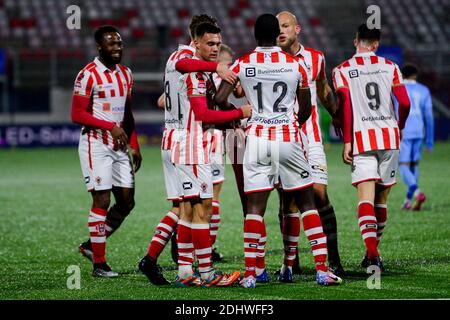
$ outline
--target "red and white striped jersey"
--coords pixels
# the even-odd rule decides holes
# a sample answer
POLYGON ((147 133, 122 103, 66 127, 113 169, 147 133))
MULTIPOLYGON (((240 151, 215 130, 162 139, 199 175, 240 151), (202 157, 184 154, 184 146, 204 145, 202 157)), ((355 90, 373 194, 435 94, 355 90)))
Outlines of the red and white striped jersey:
POLYGON ((336 90, 342 87, 349 88, 350 94, 353 117, 353 154, 358 154, 373 150, 399 149, 399 131, 393 101, 391 96, 393 87, 403 84, 402 76, 398 66, 390 60, 378 56, 371 52, 368 53, 357 53, 351 59, 347 60, 333 70, 333 82, 336 90))
POLYGON ((195 164, 208 164, 210 161, 210 148, 212 139, 210 130, 203 131, 202 121, 196 120, 194 112, 188 97, 197 96, 206 96, 207 84, 209 74, 202 72, 195 72, 193 73, 186 73, 179 78, 179 109, 180 115, 179 128, 176 132, 177 136, 175 144, 172 149, 171 158, 173 163, 190 165, 195 164))
POLYGON ((270 140, 283 141, 299 141, 297 118, 295 112, 297 87, 308 88, 308 78, 305 64, 299 59, 284 52, 278 47, 258 47, 253 51, 239 59, 230 67, 238 76, 247 99, 253 107, 252 116, 247 123, 247 134, 270 140))
MULTIPOLYGON (((94 61, 85 66, 78 74, 74 86, 74 94, 88 97, 92 100, 88 111, 96 118, 115 123, 118 127, 123 127, 125 108, 127 98, 131 93, 133 82, 132 74, 129 68, 119 64, 117 64, 114 71, 109 70, 97 57, 94 61)), ((102 139, 104 144, 114 147, 112 135, 108 130, 96 129, 92 129, 87 132, 95 139, 102 139)))
POLYGON ((325 58, 322 52, 314 49, 301 46, 299 51, 297 52, 296 56, 303 60, 308 70, 309 82, 308 82, 311 94, 311 104, 312 106, 311 115, 302 127, 302 130, 307 137, 310 145, 316 143, 322 143, 322 139, 320 127, 319 112, 317 104, 317 92, 316 81, 320 81, 326 79, 325 70, 325 58))
POLYGON ((177 51, 176 51, 171 54, 166 64, 164 80, 165 106, 165 126, 162 141, 162 150, 170 150, 174 141, 174 131, 178 128, 178 124, 180 120, 179 101, 180 83, 179 78, 183 75, 175 69, 175 66, 178 61, 184 58, 192 58, 195 52, 193 47, 179 44, 177 51))

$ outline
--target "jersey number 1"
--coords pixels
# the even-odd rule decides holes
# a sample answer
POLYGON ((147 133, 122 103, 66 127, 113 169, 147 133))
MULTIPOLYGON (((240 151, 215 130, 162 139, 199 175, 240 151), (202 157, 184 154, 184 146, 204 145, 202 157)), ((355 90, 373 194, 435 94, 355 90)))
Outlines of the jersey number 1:
MULTIPOLYGON (((286 112, 288 108, 280 108, 279 105, 286 95, 287 91, 287 84, 281 81, 277 81, 273 86, 273 91, 274 93, 278 92, 279 87, 281 87, 282 91, 279 97, 278 97, 274 103, 273 108, 273 112, 275 113, 286 112)), ((259 82, 252 88, 257 91, 258 107, 258 113, 262 113, 264 109, 262 101, 262 84, 263 83, 259 82)))

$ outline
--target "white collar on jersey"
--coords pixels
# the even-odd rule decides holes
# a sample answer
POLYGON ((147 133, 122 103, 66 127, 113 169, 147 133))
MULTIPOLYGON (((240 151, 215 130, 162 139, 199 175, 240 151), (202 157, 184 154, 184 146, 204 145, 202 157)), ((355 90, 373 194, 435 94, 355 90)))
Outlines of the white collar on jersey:
POLYGON ((300 44, 300 48, 299 49, 295 54, 295 56, 299 56, 300 55, 304 57, 305 55, 305 50, 304 46, 300 44))
POLYGON ((183 50, 183 49, 190 50, 194 53, 195 53, 196 49, 189 45, 181 44, 179 44, 178 47, 178 51, 183 50))
POLYGON ((256 47, 254 51, 261 52, 275 52, 282 51, 280 47, 276 46, 273 46, 269 47, 256 47))
MULTIPOLYGON (((102 73, 103 73, 108 70, 111 72, 113 72, 108 68, 100 61, 98 57, 95 57, 94 62, 102 73)), ((116 63, 115 67, 115 71, 118 71, 118 67, 116 63)))
POLYGON ((376 52, 371 51, 367 52, 355 53, 353 57, 360 57, 373 56, 377 55, 374 53, 376 52))
POLYGON ((417 83, 417 80, 405 79, 402 81, 405 83, 413 84, 417 83))

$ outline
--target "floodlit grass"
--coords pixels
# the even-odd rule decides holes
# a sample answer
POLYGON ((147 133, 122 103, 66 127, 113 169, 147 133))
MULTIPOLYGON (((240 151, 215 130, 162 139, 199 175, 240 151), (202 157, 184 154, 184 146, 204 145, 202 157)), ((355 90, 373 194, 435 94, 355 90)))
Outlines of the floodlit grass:
MULTIPOLYGON (((277 195, 272 193, 266 214, 267 234, 267 266, 272 277, 270 284, 259 284, 254 291, 240 288, 192 288, 156 287, 148 283, 145 276, 137 272, 137 263, 145 253, 155 226, 170 207, 166 200, 159 148, 153 147, 143 148, 144 163, 136 181, 136 207, 121 228, 107 242, 107 255, 109 263, 121 276, 116 279, 96 279, 91 276, 91 264, 77 252, 78 244, 88 238, 87 219, 91 203, 90 196, 85 190, 76 149, 0 150, 0 220, 1 245, 0 250, 0 299, 240 299, 367 299, 450 298, 450 205, 448 171, 450 163, 450 144, 437 144, 434 153, 424 155, 421 165, 421 189, 427 193, 427 200, 421 212, 404 212, 399 209, 403 200, 405 187, 400 181, 391 193, 388 211, 388 223, 380 248, 387 270, 381 277, 381 290, 368 290, 367 276, 359 266, 364 250, 357 224, 356 192, 350 184, 350 172, 340 159, 340 146, 332 146, 328 153, 329 179, 329 193, 337 215, 341 256, 347 275, 340 287, 319 287, 314 280, 313 260, 303 231, 300 240, 300 256, 303 273, 293 284, 279 284, 272 274, 281 264, 282 242, 278 225, 277 195), (72 265, 80 266, 81 273, 81 290, 67 289, 67 268, 72 265)), ((226 261, 216 264, 217 269, 224 271, 243 270, 243 218, 231 167, 227 166, 227 178, 221 196, 221 223, 217 244, 226 261)), ((159 261, 168 279, 175 279, 176 269, 170 257, 170 250, 165 250, 159 261)))

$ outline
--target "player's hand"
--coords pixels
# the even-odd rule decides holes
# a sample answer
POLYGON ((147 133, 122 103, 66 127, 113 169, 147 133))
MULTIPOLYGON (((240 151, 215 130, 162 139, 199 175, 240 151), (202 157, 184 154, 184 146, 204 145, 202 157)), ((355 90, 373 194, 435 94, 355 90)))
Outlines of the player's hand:
POLYGON ((136 150, 132 149, 131 154, 132 154, 134 170, 135 174, 138 171, 141 166, 142 160, 142 156, 139 149, 136 150))
POLYGON ((340 119, 336 117, 334 117, 332 118, 332 122, 336 135, 340 138, 344 137, 343 136, 342 129, 342 125, 340 119))
POLYGON ((352 150, 351 143, 345 143, 344 146, 342 154, 342 158, 344 163, 350 165, 352 164, 352 150))
POLYGON ((236 80, 237 82, 237 77, 235 73, 228 68, 230 67, 226 64, 227 63, 219 62, 216 70, 219 76, 222 80, 226 81, 231 84, 235 84, 236 80))
POLYGON ((111 131, 112 136, 115 142, 116 141, 117 141, 119 149, 123 149, 122 150, 126 148, 128 141, 128 137, 124 130, 121 128, 117 126, 114 126, 114 127, 111 131))
POLYGON ((241 109, 243 113, 242 119, 243 118, 247 118, 251 117, 252 113, 252 106, 250 105, 245 105, 241 107, 241 109))

